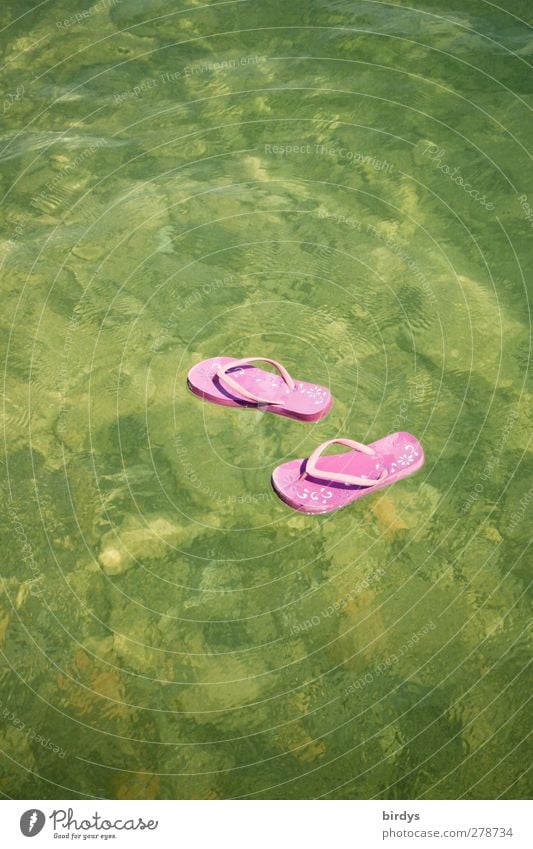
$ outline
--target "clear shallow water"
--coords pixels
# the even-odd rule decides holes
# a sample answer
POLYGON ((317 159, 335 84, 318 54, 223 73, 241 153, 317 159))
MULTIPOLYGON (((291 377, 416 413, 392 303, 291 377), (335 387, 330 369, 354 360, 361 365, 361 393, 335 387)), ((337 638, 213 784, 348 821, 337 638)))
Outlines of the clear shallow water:
POLYGON ((209 6, 128 0, 93 4, 84 17, 74 2, 2 5, 3 115, 0 150, 4 458, 2 532, 0 791, 8 797, 251 798, 518 798, 527 796, 527 549, 532 495, 527 471, 531 410, 525 383, 529 360, 527 279, 531 265, 533 186, 529 152, 532 35, 529 2, 465 3, 231 2, 209 6), (394 430, 410 430, 423 441, 428 463, 418 475, 336 514, 310 518, 290 511, 271 493, 271 468, 337 434, 368 442, 394 430), (202 403, 185 389, 186 372, 200 358, 217 355, 273 355, 296 376, 330 385, 336 400, 328 419, 314 425, 202 403))

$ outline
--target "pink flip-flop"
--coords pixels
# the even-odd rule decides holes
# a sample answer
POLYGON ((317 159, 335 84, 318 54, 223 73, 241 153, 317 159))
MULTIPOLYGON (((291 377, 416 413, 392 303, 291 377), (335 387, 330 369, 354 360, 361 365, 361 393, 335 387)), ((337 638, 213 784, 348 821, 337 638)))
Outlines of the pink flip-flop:
POLYGON ((263 357, 253 357, 242 359, 236 359, 229 357, 218 357, 205 360, 197 364, 189 371, 187 380, 190 390, 197 395, 214 403, 237 407, 252 407, 300 420, 315 421, 325 417, 331 408, 333 401, 330 390, 317 384, 294 380, 283 366, 274 360, 263 357), (269 363, 277 369, 279 376, 250 364, 258 360, 269 363))
POLYGON ((376 441, 367 446, 349 439, 333 439, 320 444, 307 459, 292 460, 277 467, 272 474, 272 485, 279 497, 292 508, 305 513, 326 513, 334 511, 364 496, 372 493, 412 474, 422 467, 425 460, 422 446, 414 436, 405 432, 398 432, 376 441), (337 455, 323 456, 323 452, 332 444, 344 445, 354 450, 337 455))

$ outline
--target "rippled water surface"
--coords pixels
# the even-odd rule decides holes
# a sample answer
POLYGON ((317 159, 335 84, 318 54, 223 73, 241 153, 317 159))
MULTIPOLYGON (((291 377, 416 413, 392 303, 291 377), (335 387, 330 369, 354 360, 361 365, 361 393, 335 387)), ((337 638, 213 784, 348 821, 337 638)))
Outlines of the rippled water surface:
POLYGON ((525 381, 529 361, 527 284, 533 252, 533 180, 530 160, 533 44, 531 5, 527 0, 429 2, 233 0, 213 4, 131 0, 10 2, 0 8, 3 95, 0 157, 3 390, 2 593, 0 600, 1 793, 17 798, 456 798, 527 797, 527 552, 533 491, 527 474, 531 412, 525 381), (420 473, 336 513, 312 517, 289 510, 270 489, 271 469, 337 435, 367 443, 401 429, 421 439, 428 459, 420 473), (275 357, 297 377, 330 386, 336 400, 329 417, 315 424, 204 403, 186 390, 186 372, 201 359, 218 355, 275 357))

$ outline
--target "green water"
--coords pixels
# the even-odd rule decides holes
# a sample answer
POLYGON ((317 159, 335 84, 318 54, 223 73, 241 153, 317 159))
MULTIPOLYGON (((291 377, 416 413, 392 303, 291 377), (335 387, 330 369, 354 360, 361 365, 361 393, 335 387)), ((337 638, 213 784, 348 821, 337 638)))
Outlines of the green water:
POLYGON ((3 394, 2 593, 0 604, 0 793, 13 798, 519 798, 527 796, 528 658, 527 548, 533 491, 527 472, 531 411, 525 384, 529 359, 527 282, 533 254, 533 179, 530 159, 533 35, 529 0, 405 2, 182 2, 130 0, 11 2, 0 8, 3 106, 0 155, 3 394), (406 429, 422 440, 428 462, 419 474, 333 515, 310 517, 290 511, 270 490, 270 473, 281 461, 307 456, 319 442, 341 434, 363 442, 406 429), (204 403, 186 391, 186 371, 202 358, 219 355, 275 357, 297 377, 330 385, 336 401, 329 417, 316 425, 204 403))

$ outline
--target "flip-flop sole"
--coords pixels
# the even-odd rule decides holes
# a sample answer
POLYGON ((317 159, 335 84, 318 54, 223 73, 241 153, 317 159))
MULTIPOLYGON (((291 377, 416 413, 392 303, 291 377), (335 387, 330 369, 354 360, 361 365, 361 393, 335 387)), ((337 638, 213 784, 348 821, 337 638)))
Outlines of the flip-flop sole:
POLYGON ((425 462, 424 452, 420 443, 414 436, 406 432, 398 432, 369 444, 377 454, 370 456, 354 450, 335 455, 321 456, 317 462, 316 467, 319 471, 340 473, 368 478, 372 480, 379 478, 383 468, 387 469, 388 475, 383 481, 369 487, 364 487, 318 479, 305 474, 307 459, 295 459, 279 466, 272 472, 272 486, 280 498, 289 506, 298 511, 313 514, 321 514, 335 511, 365 496, 389 486, 419 470, 425 462))
POLYGON ((230 364, 236 358, 226 357, 218 357, 201 361, 188 372, 187 382, 189 389, 198 396, 213 403, 225 406, 249 408, 269 412, 299 420, 316 421, 324 418, 332 407, 333 399, 329 390, 319 385, 295 380, 295 389, 291 391, 280 376, 251 365, 244 365, 230 372, 231 377, 241 385, 244 389, 272 402, 258 404, 238 397, 217 378, 216 373, 220 366, 230 364))

